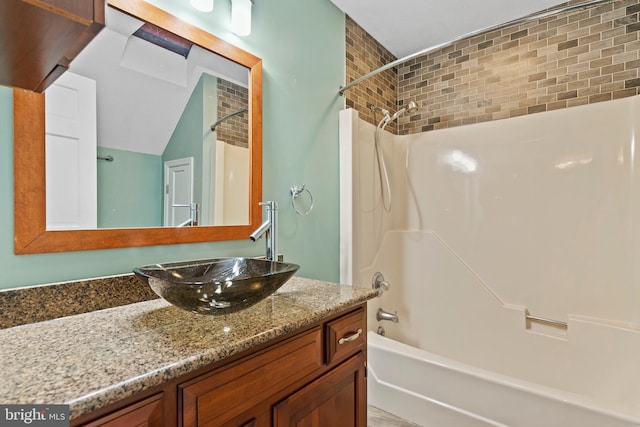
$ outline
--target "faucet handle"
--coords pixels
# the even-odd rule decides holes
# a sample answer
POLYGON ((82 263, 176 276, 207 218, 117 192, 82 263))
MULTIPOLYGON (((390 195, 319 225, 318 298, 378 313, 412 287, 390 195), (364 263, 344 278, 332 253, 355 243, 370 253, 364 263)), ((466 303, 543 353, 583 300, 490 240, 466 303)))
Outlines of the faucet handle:
POLYGON ((378 272, 376 272, 373 277, 372 280, 372 288, 378 290, 380 295, 385 291, 389 291, 390 285, 385 279, 382 273, 378 272))
POLYGON ((271 209, 272 210, 277 209, 277 202, 273 201, 262 201, 264 202, 259 202, 259 206, 267 206, 267 209, 271 209))

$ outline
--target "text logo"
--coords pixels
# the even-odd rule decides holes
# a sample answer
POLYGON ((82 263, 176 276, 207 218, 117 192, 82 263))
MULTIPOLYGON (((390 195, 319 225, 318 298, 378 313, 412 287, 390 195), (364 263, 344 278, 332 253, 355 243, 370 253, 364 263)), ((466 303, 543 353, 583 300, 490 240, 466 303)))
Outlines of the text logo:
POLYGON ((0 425, 9 427, 16 426, 53 427, 69 427, 69 405, 0 405, 0 425))

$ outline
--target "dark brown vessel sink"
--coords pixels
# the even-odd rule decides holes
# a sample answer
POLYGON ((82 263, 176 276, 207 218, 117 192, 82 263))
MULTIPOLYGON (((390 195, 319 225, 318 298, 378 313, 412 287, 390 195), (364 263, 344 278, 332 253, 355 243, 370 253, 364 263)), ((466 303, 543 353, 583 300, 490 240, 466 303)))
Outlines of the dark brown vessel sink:
POLYGON ((140 279, 151 287, 155 293, 173 305, 195 313, 216 315, 233 313, 248 308, 272 294, 291 278, 299 268, 299 265, 252 258, 220 258, 216 259, 159 264, 135 268, 133 271, 140 279))

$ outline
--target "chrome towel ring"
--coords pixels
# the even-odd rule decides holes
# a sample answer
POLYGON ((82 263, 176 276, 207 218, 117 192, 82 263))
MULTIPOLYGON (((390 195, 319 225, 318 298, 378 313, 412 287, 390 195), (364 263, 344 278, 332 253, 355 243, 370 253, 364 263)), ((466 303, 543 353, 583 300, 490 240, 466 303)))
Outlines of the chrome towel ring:
POLYGON ((314 205, 314 201, 313 196, 309 189, 304 184, 301 186, 295 186, 295 185, 290 188, 291 200, 291 204, 293 208, 297 214, 302 216, 307 215, 312 211, 314 205), (305 191, 308 195, 309 200, 307 209, 302 209, 298 208, 297 204, 301 203, 297 200, 305 191))

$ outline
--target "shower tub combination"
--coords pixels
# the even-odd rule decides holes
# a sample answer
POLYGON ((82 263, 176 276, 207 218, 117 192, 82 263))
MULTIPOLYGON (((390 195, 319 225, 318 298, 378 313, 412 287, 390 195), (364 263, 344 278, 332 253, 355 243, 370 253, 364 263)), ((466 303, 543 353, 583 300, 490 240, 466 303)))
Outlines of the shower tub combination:
POLYGON ((390 287, 370 303, 368 363, 369 403, 421 425, 442 427, 491 426, 599 427, 640 426, 640 264, 640 228, 635 213, 640 206, 640 186, 634 184, 640 160, 635 155, 636 129, 640 129, 640 99, 636 97, 533 115, 406 136, 379 135, 380 150, 386 159, 393 205, 389 211, 384 205, 385 182, 380 179, 374 144, 375 127, 360 120, 353 109, 341 112, 341 282, 368 286, 379 271, 390 287), (375 320, 378 308, 398 315, 399 323, 375 320), (381 326, 386 336, 375 333, 381 326))

